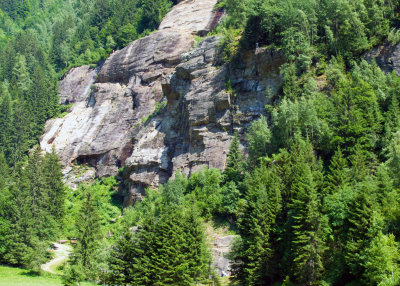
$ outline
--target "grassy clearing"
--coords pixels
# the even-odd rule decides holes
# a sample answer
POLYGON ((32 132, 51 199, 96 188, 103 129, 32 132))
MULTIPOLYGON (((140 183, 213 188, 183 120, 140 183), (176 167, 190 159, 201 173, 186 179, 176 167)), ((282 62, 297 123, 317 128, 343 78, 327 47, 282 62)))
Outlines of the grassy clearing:
MULTIPOLYGON (((47 273, 41 273, 40 275, 34 272, 24 269, 4 266, 0 266, 0 286, 40 286, 44 285, 49 286, 61 286, 62 284, 60 276, 54 275, 47 273)), ((86 283, 81 283, 81 286, 90 286, 96 284, 84 282, 86 283)))

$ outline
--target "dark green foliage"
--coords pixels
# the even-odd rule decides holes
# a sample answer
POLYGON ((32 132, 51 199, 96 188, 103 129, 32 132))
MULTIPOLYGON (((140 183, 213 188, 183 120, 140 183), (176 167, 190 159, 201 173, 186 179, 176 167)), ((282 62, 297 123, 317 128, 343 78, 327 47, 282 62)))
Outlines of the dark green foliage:
POLYGON ((230 17, 226 23, 230 26, 244 28, 242 43, 243 49, 255 49, 256 43, 281 47, 288 61, 295 61, 300 70, 307 70, 310 66, 316 50, 324 55, 336 55, 340 54, 348 58, 357 57, 363 51, 379 43, 388 35, 391 23, 397 19, 393 11, 394 6, 391 2, 369 1, 322 1, 304 0, 300 1, 294 0, 270 0, 256 1, 250 0, 244 1, 231 0, 225 1, 227 10, 230 17))
POLYGON ((295 174, 294 182, 292 186, 293 197, 290 203, 289 222, 293 232, 292 248, 293 256, 293 265, 294 275, 301 284, 308 285, 315 285, 321 277, 324 269, 322 260, 325 249, 324 235, 323 217, 320 211, 320 201, 317 194, 317 187, 313 175, 309 166, 300 164, 299 173, 295 174))
POLYGON ((343 154, 339 148, 335 153, 331 160, 329 168, 329 172, 326 177, 326 191, 324 192, 331 194, 346 186, 350 180, 349 175, 348 162, 343 156, 343 154))
POLYGON ((244 168, 244 159, 240 145, 240 143, 239 138, 237 133, 235 133, 228 153, 227 158, 227 164, 226 168, 224 172, 224 176, 225 176, 227 181, 232 181, 238 184, 238 182, 242 180, 243 176, 244 168))
POLYGON ((193 209, 178 207, 165 209, 158 218, 150 217, 144 221, 143 226, 139 226, 138 230, 125 229, 125 233, 118 241, 112 252, 110 260, 111 265, 110 282, 114 284, 123 285, 129 284, 136 285, 190 285, 199 279, 203 279, 206 272, 208 259, 206 247, 204 241, 204 236, 197 213, 193 209))
POLYGON ((280 214, 281 206, 281 195, 280 193, 281 183, 279 178, 274 171, 273 166, 270 170, 263 166, 255 170, 253 175, 246 178, 245 185, 249 187, 245 195, 245 203, 243 212, 238 221, 241 239, 236 246, 237 248, 234 254, 234 279, 245 285, 257 285, 262 284, 262 281, 273 281, 274 275, 276 275, 276 265, 274 259, 274 254, 273 239, 276 231, 275 226, 277 216, 280 214))
POLYGON ((81 265, 86 275, 88 275, 91 268, 93 267, 92 262, 94 253, 98 246, 102 235, 101 232, 100 217, 97 211, 95 203, 94 196, 91 191, 92 190, 87 190, 84 196, 85 198, 83 204, 79 213, 79 216, 76 222, 77 236, 77 245, 74 250, 74 254, 72 262, 73 265, 81 265))
POLYGON ((1 197, 0 229, 2 245, 0 249, 0 262, 15 265, 21 265, 38 271, 40 265, 49 258, 46 250, 48 246, 48 242, 54 239, 59 232, 62 221, 64 217, 64 191, 61 179, 61 167, 57 159, 54 154, 48 154, 41 156, 38 146, 32 152, 26 164, 19 164, 12 174, 9 170, 3 156, 0 157, 3 180, 0 187, 1 197), (52 178, 50 179, 48 174, 52 174, 52 178))

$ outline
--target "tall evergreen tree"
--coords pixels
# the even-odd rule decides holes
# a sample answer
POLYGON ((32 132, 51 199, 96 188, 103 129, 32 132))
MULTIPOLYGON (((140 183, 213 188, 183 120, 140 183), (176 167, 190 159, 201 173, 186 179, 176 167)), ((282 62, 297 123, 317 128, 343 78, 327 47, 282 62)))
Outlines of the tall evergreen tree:
POLYGON ((74 250, 74 256, 72 260, 72 264, 77 265, 82 265, 83 268, 87 276, 90 271, 92 261, 93 257, 92 256, 98 246, 99 240, 101 237, 101 232, 100 217, 97 211, 96 207, 94 203, 94 198, 92 193, 89 189, 85 191, 83 204, 76 222, 77 236, 77 244, 74 250))
POLYGON ((48 207, 50 214, 55 217, 58 222, 61 223, 65 213, 65 201, 66 195, 64 187, 62 180, 63 176, 62 171, 62 167, 56 154, 54 148, 51 153, 46 153, 43 159, 43 180, 48 193, 48 199, 49 203, 47 207, 48 207))
POLYGON ((272 282, 276 273, 276 265, 274 262, 274 256, 273 237, 276 230, 275 221, 281 207, 281 198, 280 193, 281 183, 273 168, 269 169, 264 166, 261 166, 255 170, 253 175, 247 177, 245 184, 248 188, 245 195, 245 204, 243 212, 238 222, 241 240, 234 250, 234 263, 233 267, 234 279, 244 285, 263 285, 268 281, 272 282))
POLYGON ((331 194, 340 189, 346 186, 349 182, 349 173, 348 164, 346 158, 344 158, 343 154, 339 148, 335 153, 331 160, 329 168, 329 172, 326 177, 326 193, 331 194))
POLYGON ((292 221, 291 225, 293 232, 292 248, 293 256, 293 264, 295 276, 300 283, 304 285, 316 285, 320 278, 324 269, 322 258, 326 249, 324 239, 324 228, 322 224, 323 218, 320 209, 320 202, 317 193, 316 187, 310 167, 306 163, 299 166, 301 171, 296 176, 292 191, 293 193, 289 215, 292 221))
POLYGON ((234 135, 229 151, 227 155, 227 164, 226 168, 224 172, 227 181, 234 181, 237 185, 239 182, 243 178, 243 174, 242 174, 244 170, 243 165, 244 158, 242 152, 240 148, 240 143, 238 134, 235 131, 234 135))

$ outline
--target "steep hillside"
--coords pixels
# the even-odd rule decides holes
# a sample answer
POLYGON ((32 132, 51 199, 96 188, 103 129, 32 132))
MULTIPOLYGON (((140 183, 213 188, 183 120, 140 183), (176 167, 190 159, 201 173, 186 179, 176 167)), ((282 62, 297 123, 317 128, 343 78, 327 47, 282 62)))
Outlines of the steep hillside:
POLYGON ((124 175, 130 188, 126 204, 132 204, 137 196, 143 195, 145 186, 156 186, 160 183, 165 183, 176 170, 189 174, 205 166, 223 169, 226 164, 226 155, 234 129, 240 129, 264 112, 266 88, 275 90, 279 83, 279 66, 282 62, 281 56, 264 49, 245 53, 242 67, 231 71, 216 65, 219 37, 207 37, 194 47, 194 34, 202 34, 207 30, 214 17, 214 1, 184 1, 173 7, 162 22, 158 31, 148 36, 133 42, 125 48, 112 54, 99 70, 82 67, 71 70, 60 84, 61 103, 74 103, 67 116, 47 121, 45 134, 41 138, 41 149, 49 151, 54 147, 65 166, 86 163, 97 169, 97 176, 115 175, 119 167, 126 166, 124 175), (232 84, 237 91, 235 95, 225 90, 229 72, 232 76, 232 84))

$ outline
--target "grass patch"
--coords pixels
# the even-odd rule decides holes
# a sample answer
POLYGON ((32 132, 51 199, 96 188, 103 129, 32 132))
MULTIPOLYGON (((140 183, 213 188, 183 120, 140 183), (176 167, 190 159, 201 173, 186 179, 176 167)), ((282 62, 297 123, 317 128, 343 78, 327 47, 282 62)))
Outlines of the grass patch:
MULTIPOLYGON (((39 273, 33 272, 29 270, 19 268, 4 266, 0 266, 0 286, 40 286, 44 285, 49 286, 61 286, 62 284, 61 280, 61 276, 53 275, 49 273, 39 273)), ((97 285, 93 283, 85 282, 80 284, 82 286, 86 286, 97 285)))

